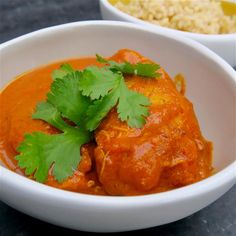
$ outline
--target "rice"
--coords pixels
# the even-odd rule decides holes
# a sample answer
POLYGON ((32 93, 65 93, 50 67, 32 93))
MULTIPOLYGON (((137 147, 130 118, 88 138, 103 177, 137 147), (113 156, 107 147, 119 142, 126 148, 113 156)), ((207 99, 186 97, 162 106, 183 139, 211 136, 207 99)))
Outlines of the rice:
POLYGON ((129 3, 128 4, 122 1, 117 1, 114 5, 115 7, 124 12, 135 17, 161 26, 175 29, 183 31, 206 34, 225 34, 232 33, 236 32, 236 15, 230 16, 225 15, 221 6, 221 0, 131 0, 129 1, 125 1, 129 3))

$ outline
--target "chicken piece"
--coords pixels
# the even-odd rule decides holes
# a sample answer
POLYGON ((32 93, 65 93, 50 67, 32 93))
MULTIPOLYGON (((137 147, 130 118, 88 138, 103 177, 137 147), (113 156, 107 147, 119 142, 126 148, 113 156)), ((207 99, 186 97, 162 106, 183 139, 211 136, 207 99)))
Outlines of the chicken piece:
MULTIPOLYGON (((151 100, 150 113, 144 127, 140 129, 130 128, 126 122, 122 122, 118 117, 116 109, 113 109, 103 121, 97 130, 95 135, 97 144, 95 151, 96 166, 99 180, 108 194, 113 195, 137 195, 146 193, 163 191, 162 185, 168 186, 166 190, 192 183, 211 175, 211 143, 206 141, 201 134, 197 120, 195 116, 192 104, 182 95, 177 90, 174 83, 163 69, 160 69, 161 77, 155 79, 151 78, 141 78, 137 76, 126 76, 126 82, 129 88, 143 94, 151 100)), ((127 50, 121 50, 110 59, 120 62, 127 61, 131 63, 143 62, 147 62, 148 60, 135 52, 127 50)))

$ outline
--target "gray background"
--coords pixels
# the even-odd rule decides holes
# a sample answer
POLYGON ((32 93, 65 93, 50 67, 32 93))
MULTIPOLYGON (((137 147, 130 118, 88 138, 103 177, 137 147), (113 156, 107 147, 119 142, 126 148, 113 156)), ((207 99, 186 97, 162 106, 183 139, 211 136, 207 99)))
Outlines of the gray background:
MULTIPOLYGON (((0 0, 0 43, 35 30, 54 25, 75 21, 101 19, 97 0, 0 0)), ((209 206, 197 213, 182 220, 166 225, 140 231, 142 233, 151 235, 170 236, 190 236, 230 236, 236 235, 236 186, 218 200, 209 206)), ((0 236, 6 236, 17 235, 21 236, 42 234, 46 235, 50 233, 54 235, 58 234, 61 235, 87 235, 90 233, 72 231, 48 224, 35 219, 23 214, 0 202, 0 236)), ((122 234, 127 236, 131 232, 126 232, 122 234)))

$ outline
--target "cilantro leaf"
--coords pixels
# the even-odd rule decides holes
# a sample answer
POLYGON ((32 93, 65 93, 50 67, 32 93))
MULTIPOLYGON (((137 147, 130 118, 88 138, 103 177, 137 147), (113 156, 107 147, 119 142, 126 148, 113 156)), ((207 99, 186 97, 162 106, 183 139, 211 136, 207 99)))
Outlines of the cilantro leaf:
POLYGON ((53 126, 62 131, 63 131, 70 126, 61 118, 61 115, 55 107, 51 104, 47 102, 42 102, 38 104, 36 108, 36 111, 32 116, 33 119, 39 119, 43 120, 53 126))
POLYGON ((119 118, 123 121, 127 121, 127 122, 130 127, 141 128, 145 123, 145 117, 149 114, 147 105, 148 107, 150 104, 150 102, 148 98, 143 95, 136 92, 128 89, 124 81, 125 80, 122 80, 119 87, 119 91, 120 95, 117 109, 119 118))
POLYGON ((65 77, 68 73, 73 73, 74 71, 74 69, 68 64, 62 64, 60 67, 60 69, 56 70, 53 71, 52 75, 52 79, 55 80, 58 78, 62 78, 61 79, 65 77))
POLYGON ((57 69, 59 70, 54 70, 52 74, 52 79, 55 80, 58 78, 62 78, 61 79, 67 75, 68 73, 63 70, 57 69))
POLYGON ((134 67, 134 71, 137 75, 145 77, 155 78, 160 76, 162 74, 157 73, 157 70, 160 69, 160 66, 156 64, 152 63, 148 64, 149 63, 136 63, 134 67))
POLYGON ((116 74, 111 71, 104 68, 101 68, 94 66, 85 69, 82 73, 82 77, 79 82, 79 88, 84 96, 89 96, 92 100, 97 99, 106 95, 111 89, 116 88, 118 84, 120 79, 120 75, 116 74))
POLYGON ((86 124, 86 128, 91 131, 95 130, 98 127, 102 120, 108 113, 116 104, 118 100, 119 96, 120 95, 116 92, 118 91, 113 91, 111 92, 99 100, 95 100, 92 105, 89 106, 87 113, 86 124))
POLYGON ((65 63, 61 65, 60 69, 63 70, 68 73, 73 73, 75 71, 70 64, 66 63, 65 63))
POLYGON ((61 182, 73 174, 74 170, 77 169, 79 163, 81 159, 80 150, 81 146, 86 143, 90 140, 90 136, 88 132, 86 134, 85 132, 75 128, 73 128, 62 134, 50 135, 39 132, 34 133, 25 135, 25 139, 20 145, 17 150, 20 154, 16 156, 16 160, 18 160, 18 164, 20 167, 25 169, 25 175, 33 175, 35 179, 39 182, 45 182, 48 175, 49 170, 53 165, 52 173, 57 181, 61 182))
POLYGON ((87 97, 83 96, 79 88, 80 72, 76 71, 77 72, 71 73, 66 75, 63 79, 59 78, 54 81, 51 86, 51 91, 48 93, 47 98, 48 102, 52 104, 56 107, 57 107, 58 111, 62 113, 62 116, 74 122, 75 124, 80 125, 83 123, 84 119, 84 115, 87 109, 87 108, 90 104, 90 99, 87 97))
POLYGON ((120 72, 124 74, 132 74, 141 76, 145 77, 156 78, 154 77, 158 77, 161 75, 156 71, 161 67, 157 64, 153 63, 142 63, 132 64, 128 62, 118 63, 114 61, 110 60, 107 60, 101 56, 97 54, 96 57, 98 62, 103 63, 105 63, 109 65, 108 67, 111 71, 116 72, 120 72))
POLYGON ((143 95, 131 90, 129 90, 125 83, 123 76, 117 73, 117 83, 107 95, 99 99, 94 101, 92 105, 90 105, 87 112, 86 123, 86 128, 91 131, 95 130, 98 126, 102 120, 114 106, 118 103, 117 110, 118 108, 118 114, 119 118, 123 121, 127 121, 128 125, 131 127, 141 128, 145 123, 145 117, 148 116, 148 107, 146 107, 150 105, 149 99, 143 95))
POLYGON ((160 74, 156 72, 160 67, 159 65, 155 64, 150 64, 146 63, 144 64, 142 63, 132 64, 128 62, 120 63, 113 62, 109 65, 111 65, 110 70, 114 71, 114 72, 118 71, 124 74, 132 74, 140 76, 154 78, 159 76, 160 74))
POLYGON ((108 63, 108 60, 102 57, 101 55, 97 54, 96 55, 96 60, 101 63, 108 63))

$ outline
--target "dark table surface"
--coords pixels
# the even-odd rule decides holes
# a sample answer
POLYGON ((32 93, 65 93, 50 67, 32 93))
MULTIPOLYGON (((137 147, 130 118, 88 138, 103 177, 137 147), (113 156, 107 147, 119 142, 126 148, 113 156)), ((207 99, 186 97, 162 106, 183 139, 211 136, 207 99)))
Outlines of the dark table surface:
MULTIPOLYGON (((99 11, 98 0, 0 0, 0 43, 35 30, 50 26, 76 21, 87 20, 97 20, 102 18, 99 11)), ((236 236, 236 185, 231 190, 218 200, 204 209, 182 220, 166 225, 144 230, 141 233, 153 235, 168 236, 190 236, 236 236)), ((15 210, 0 201, 0 236, 6 236, 17 235, 21 236, 42 234, 47 236, 47 233, 63 235, 75 235, 73 234, 85 235, 89 233, 74 231, 51 225, 30 217, 15 210)), ((123 235, 131 233, 127 232, 123 235)))

